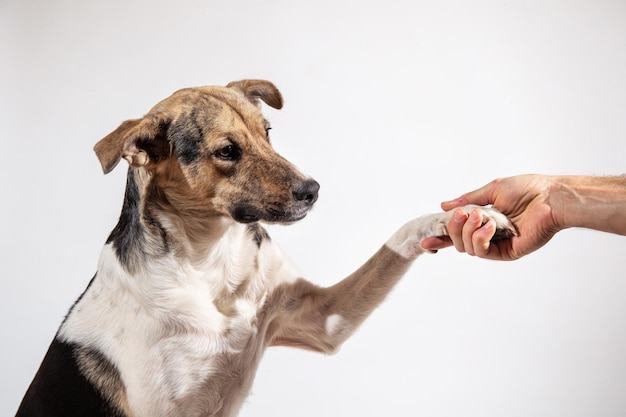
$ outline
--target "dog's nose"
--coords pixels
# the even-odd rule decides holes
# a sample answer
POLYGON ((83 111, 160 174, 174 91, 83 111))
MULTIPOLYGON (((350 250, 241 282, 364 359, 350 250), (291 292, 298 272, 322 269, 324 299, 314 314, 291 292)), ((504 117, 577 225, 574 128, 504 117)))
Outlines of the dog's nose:
POLYGON ((314 180, 310 179, 301 182, 294 188, 293 193, 294 198, 298 201, 311 205, 316 201, 318 197, 318 193, 320 186, 318 182, 314 180))

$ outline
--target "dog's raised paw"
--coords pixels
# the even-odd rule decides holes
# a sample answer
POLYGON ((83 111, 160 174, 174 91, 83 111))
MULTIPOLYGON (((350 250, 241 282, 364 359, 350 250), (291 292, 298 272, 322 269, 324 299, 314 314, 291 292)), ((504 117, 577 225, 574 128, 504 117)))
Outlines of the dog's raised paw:
MULTIPOLYGON (((410 259, 418 256, 425 251, 421 246, 421 242, 426 238, 433 237, 449 236, 447 226, 455 210, 427 215, 417 218, 405 224, 386 242, 386 246, 402 256, 410 259)), ((495 222, 496 228, 496 232, 491 241, 504 240, 516 235, 516 230, 513 224, 504 214, 493 208, 474 205, 468 205, 461 208, 468 213, 474 210, 478 210, 482 214, 483 224, 491 220, 495 222)))
POLYGON ((469 213, 474 210, 480 211, 482 215, 482 225, 486 224, 489 220, 493 220, 496 226, 496 231, 494 236, 490 241, 496 241, 505 240, 517 235, 515 227, 508 217, 496 209, 491 207, 486 207, 474 205, 467 205, 461 208, 466 212, 469 213))

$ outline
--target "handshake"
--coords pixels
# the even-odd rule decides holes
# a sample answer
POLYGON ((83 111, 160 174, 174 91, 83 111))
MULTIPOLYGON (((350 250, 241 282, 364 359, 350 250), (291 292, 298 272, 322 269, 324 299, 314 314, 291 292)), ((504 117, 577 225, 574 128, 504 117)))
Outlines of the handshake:
POLYGON ((529 174, 493 180, 483 187, 441 204, 443 211, 455 210, 447 225, 448 237, 427 237, 422 243, 423 249, 432 251, 451 246, 470 255, 492 260, 516 260, 542 247, 560 230, 573 227, 580 227, 618 234, 626 236, 626 176, 605 177, 585 176, 553 176, 534 174, 529 174), (481 211, 475 209, 468 212, 460 208, 469 204, 491 205, 509 218, 515 226, 517 234, 507 239, 493 239, 496 232, 496 226, 493 220, 484 220, 481 211))

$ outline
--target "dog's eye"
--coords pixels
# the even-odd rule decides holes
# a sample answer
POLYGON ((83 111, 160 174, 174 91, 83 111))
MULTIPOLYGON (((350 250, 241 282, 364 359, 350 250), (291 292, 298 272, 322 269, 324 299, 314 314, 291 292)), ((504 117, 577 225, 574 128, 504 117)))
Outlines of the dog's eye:
POLYGON ((234 145, 229 145, 222 148, 215 152, 215 156, 222 160, 231 161, 238 160, 241 155, 241 150, 234 145))

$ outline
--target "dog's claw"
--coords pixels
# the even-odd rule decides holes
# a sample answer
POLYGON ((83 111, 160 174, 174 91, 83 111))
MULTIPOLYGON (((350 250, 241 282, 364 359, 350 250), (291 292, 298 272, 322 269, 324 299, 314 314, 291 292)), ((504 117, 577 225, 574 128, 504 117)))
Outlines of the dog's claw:
POLYGON ((515 236, 517 236, 517 234, 516 230, 512 224, 511 225, 510 227, 498 228, 496 228, 496 231, 494 235, 491 240, 492 241, 500 241, 509 239, 515 236))

